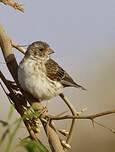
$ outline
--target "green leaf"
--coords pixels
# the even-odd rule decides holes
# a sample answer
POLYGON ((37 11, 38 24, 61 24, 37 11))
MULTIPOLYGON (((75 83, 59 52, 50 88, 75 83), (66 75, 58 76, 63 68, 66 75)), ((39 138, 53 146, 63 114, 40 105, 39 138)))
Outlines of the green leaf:
POLYGON ((8 122, 4 121, 5 120, 0 120, 0 122, 4 127, 8 126, 8 122))
POLYGON ((38 140, 36 141, 29 138, 25 138, 27 139, 23 139, 20 144, 21 146, 26 147, 24 148, 28 151, 26 152, 48 152, 47 148, 42 144, 40 140, 38 140))
POLYGON ((9 110, 8 116, 8 120, 11 119, 12 115, 14 111, 14 107, 13 104, 11 104, 9 110))
POLYGON ((9 132, 9 128, 4 131, 6 132, 3 132, 2 137, 0 139, 0 147, 2 143, 3 143, 7 136, 9 132))
POLYGON ((9 140, 7 145, 6 148, 5 152, 9 152, 11 148, 11 145, 16 134, 16 133, 20 126, 22 119, 19 119, 15 121, 14 124, 15 126, 13 130, 9 135, 9 140))

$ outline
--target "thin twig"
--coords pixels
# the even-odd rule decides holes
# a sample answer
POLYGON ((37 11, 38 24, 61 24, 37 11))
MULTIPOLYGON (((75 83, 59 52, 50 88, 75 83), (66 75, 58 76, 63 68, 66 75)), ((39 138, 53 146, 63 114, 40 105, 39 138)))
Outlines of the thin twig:
POLYGON ((70 116, 68 115, 57 117, 56 116, 52 117, 50 115, 50 119, 53 120, 59 120, 70 119, 74 119, 72 118, 77 119, 88 119, 92 121, 93 127, 95 123, 96 124, 106 129, 115 134, 115 130, 104 125, 94 120, 96 118, 101 117, 107 115, 109 115, 115 113, 115 109, 112 110, 106 111, 94 114, 85 116, 81 116, 75 115, 77 116, 70 116))
POLYGON ((82 116, 75 115, 77 116, 75 116, 67 115, 59 117, 54 117, 56 116, 49 118, 52 120, 59 120, 70 119, 74 119, 72 118, 77 119, 88 119, 93 120, 93 119, 107 115, 115 113, 115 109, 111 110, 110 110, 98 113, 90 115, 82 116))
MULTIPOLYGON (((67 135, 66 143, 69 144, 70 144, 72 136, 73 130, 74 132, 75 121, 74 116, 76 116, 76 110, 73 106, 69 101, 70 100, 66 99, 67 98, 63 95, 65 94, 60 94, 60 96, 65 103, 67 105, 71 112, 73 116, 72 122, 71 125, 68 136, 67 135)), ((65 150, 67 149, 65 148, 64 148, 65 150)))
POLYGON ((115 130, 104 125, 94 120, 94 123, 101 127, 105 128, 106 129, 115 134, 115 130))
POLYGON ((17 44, 13 42, 12 41, 12 46, 15 48, 20 52, 24 54, 25 54, 25 49, 23 47, 19 47, 21 46, 17 44))

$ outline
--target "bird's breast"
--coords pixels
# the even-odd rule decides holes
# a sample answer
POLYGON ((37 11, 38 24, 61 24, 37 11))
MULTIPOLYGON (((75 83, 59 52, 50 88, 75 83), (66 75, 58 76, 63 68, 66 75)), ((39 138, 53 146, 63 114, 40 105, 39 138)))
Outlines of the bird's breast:
POLYGON ((42 100, 47 100, 55 96, 56 96, 62 92, 63 86, 61 85, 62 84, 56 81, 53 81, 47 77, 45 70, 45 66, 39 63, 39 65, 35 65, 38 63, 34 62, 34 63, 31 61, 26 62, 28 61, 24 62, 19 65, 18 74, 18 79, 20 84, 25 91, 27 91, 33 95, 33 96, 42 100))

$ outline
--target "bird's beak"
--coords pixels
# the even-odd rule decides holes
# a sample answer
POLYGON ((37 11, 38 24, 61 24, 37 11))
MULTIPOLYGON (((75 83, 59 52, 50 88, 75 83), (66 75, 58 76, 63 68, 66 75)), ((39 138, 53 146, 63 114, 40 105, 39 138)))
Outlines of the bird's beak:
POLYGON ((54 50, 49 47, 50 48, 47 48, 48 55, 49 54, 53 54, 54 52, 54 50))

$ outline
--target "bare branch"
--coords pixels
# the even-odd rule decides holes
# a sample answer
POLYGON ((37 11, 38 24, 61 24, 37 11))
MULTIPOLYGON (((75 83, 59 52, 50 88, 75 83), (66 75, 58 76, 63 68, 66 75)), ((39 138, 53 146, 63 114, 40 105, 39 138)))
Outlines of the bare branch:
POLYGON ((115 130, 104 125, 94 120, 94 123, 101 127, 105 128, 106 129, 115 134, 115 130))
MULTIPOLYGON (((39 118, 40 119, 45 130, 46 134, 48 138, 49 144, 51 148, 52 152, 63 152, 67 150, 67 146, 68 148, 72 147, 69 145, 72 137, 73 129, 75 125, 75 120, 78 119, 88 119, 97 124, 109 130, 114 133, 115 132, 111 129, 93 120, 96 118, 107 115, 115 113, 115 109, 108 111, 106 111, 90 115, 79 116, 76 111, 72 104, 69 101, 63 94, 60 94, 61 99, 65 102, 72 114, 73 115, 66 115, 64 116, 60 115, 56 116, 52 116, 48 115, 48 112, 43 112, 44 108, 44 106, 39 102, 41 101, 37 100, 34 98, 29 94, 25 93, 19 85, 18 82, 17 72, 18 66, 17 62, 14 55, 12 51, 12 47, 16 48, 18 50, 22 53, 24 54, 25 53, 25 49, 19 45, 15 43, 11 42, 10 38, 9 38, 1 25, 0 26, 0 44, 6 63, 9 70, 12 76, 16 83, 16 86, 19 87, 20 92, 20 96, 17 95, 19 94, 16 94, 11 85, 6 79, 2 72, 0 70, 0 77, 3 82, 6 86, 10 93, 9 96, 11 100, 12 100, 14 104, 16 109, 23 119, 23 116, 25 111, 24 106, 27 107, 27 102, 29 102, 32 106, 34 110, 39 112, 41 110, 42 112, 39 118), (69 132, 65 132, 65 130, 61 130, 61 131, 55 129, 56 128, 52 126, 53 120, 63 120, 65 119, 71 119, 72 121, 71 126, 69 132), (61 140, 58 135, 57 132, 58 131, 67 137, 66 141, 61 142, 61 140)), ((23 120, 27 129, 29 133, 31 138, 37 141, 38 139, 37 134, 33 128, 32 127, 30 122, 26 120, 23 120)), ((6 2, 14 2, 10 0, 0 0, 1 2, 5 1, 6 2)))
POLYGON ((76 116, 76 110, 73 106, 69 101, 70 100, 66 99, 66 96, 65 98, 64 94, 60 94, 60 96, 62 99, 66 104, 70 110, 73 116, 72 122, 71 125, 68 136, 67 135, 66 143, 69 144, 70 144, 72 138, 73 130, 74 132, 75 121, 74 117, 76 116))
MULTIPOLYGON (((11 99, 14 103, 16 109, 23 119, 23 116, 25 111, 24 107, 27 106, 26 103, 28 100, 31 106, 35 105, 34 106, 34 110, 36 111, 37 109, 39 112, 40 108, 42 108, 44 109, 43 105, 37 100, 33 98, 30 94, 25 93, 20 87, 20 91, 23 93, 19 95, 14 92, 11 87, 7 80, 5 78, 2 72, 0 70, 0 76, 2 80, 8 89, 10 93, 9 95, 11 99)), ((11 74, 16 82, 16 83, 19 88, 17 73, 18 65, 16 61, 15 57, 12 51, 12 46, 11 41, 4 30, 2 26, 0 24, 0 44, 4 57, 5 60, 8 68, 11 74)), ((53 151, 56 152, 64 152, 63 147, 61 144, 61 143, 56 131, 49 125, 49 127, 44 127, 45 129, 45 133, 50 132, 50 137, 47 133, 49 140, 50 147, 53 147, 53 151)), ((30 122, 25 119, 26 120, 23 120, 27 129, 29 133, 31 138, 37 141, 38 139, 36 132, 32 129, 31 124, 30 122)), ((47 124, 47 119, 46 122, 42 125, 46 126, 47 124)), ((43 113, 41 117, 44 117, 43 113)))
POLYGON ((52 120, 57 120, 70 119, 74 119, 72 118, 77 119, 86 119, 93 120, 93 119, 107 115, 109 115, 115 113, 115 109, 111 110, 110 110, 98 113, 90 115, 82 116, 75 115, 77 116, 75 116, 67 115, 59 117, 54 117, 56 116, 49 118, 52 120))
POLYGON ((50 144, 51 142, 51 146, 52 152, 54 151, 55 152, 64 152, 64 150, 62 146, 59 138, 57 134, 53 128, 51 128, 51 127, 48 123, 46 126, 47 134, 49 142, 50 144))
POLYGON ((0 2, 4 3, 2 4, 8 5, 12 7, 16 10, 18 10, 22 12, 24 12, 24 10, 23 5, 13 1, 14 0, 0 0, 0 2))
POLYGON ((59 120, 70 119, 74 119, 72 118, 77 119, 88 119, 92 121, 93 127, 95 123, 96 124, 106 129, 115 134, 115 130, 104 125, 94 120, 96 118, 108 115, 115 113, 115 109, 107 111, 106 111, 94 114, 85 116, 79 116, 77 113, 76 116, 72 116, 68 115, 62 116, 56 117, 58 116, 52 116, 54 117, 49 116, 51 120, 59 120))
POLYGON ((25 54, 25 49, 21 47, 19 47, 21 46, 13 42, 12 43, 12 47, 16 48, 17 50, 24 54, 25 54))
POLYGON ((10 39, 7 35, 2 26, 1 24, 0 26, 0 44, 4 57, 5 60, 9 70, 15 81, 18 83, 17 76, 17 69, 18 65, 15 58, 13 53, 12 50, 11 40, 10 39))

